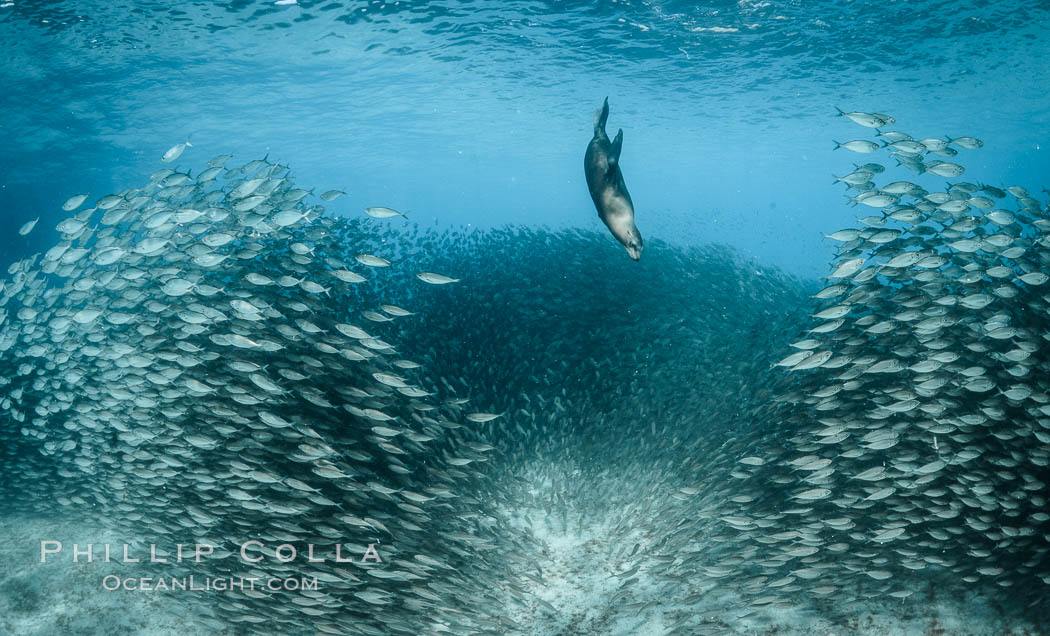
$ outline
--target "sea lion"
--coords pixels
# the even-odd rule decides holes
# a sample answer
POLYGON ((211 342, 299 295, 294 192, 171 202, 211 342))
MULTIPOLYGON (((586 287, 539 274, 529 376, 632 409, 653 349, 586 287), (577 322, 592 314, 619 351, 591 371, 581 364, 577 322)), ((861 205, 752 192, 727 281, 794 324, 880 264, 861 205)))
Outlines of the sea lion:
POLYGON ((585 175, 588 187, 599 216, 617 240, 624 245, 630 258, 638 262, 643 248, 642 238, 634 220, 634 207, 619 167, 619 159, 622 147, 623 131, 619 130, 614 140, 610 142, 605 130, 605 126, 609 112, 608 98, 606 98, 601 109, 595 113, 594 134, 587 147, 584 160, 585 175))

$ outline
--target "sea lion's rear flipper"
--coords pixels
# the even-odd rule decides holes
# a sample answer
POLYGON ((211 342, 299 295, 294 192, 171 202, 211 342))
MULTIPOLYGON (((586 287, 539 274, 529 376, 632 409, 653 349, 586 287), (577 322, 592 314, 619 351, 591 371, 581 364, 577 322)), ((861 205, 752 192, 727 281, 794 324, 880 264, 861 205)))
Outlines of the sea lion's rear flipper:
POLYGON ((608 98, 606 97, 603 103, 603 107, 595 113, 594 124, 594 131, 596 135, 600 132, 604 135, 606 122, 609 114, 608 98))
POLYGON ((608 155, 608 165, 610 171, 617 167, 620 154, 621 154, 623 138, 623 132, 620 128, 616 136, 612 142, 608 155))

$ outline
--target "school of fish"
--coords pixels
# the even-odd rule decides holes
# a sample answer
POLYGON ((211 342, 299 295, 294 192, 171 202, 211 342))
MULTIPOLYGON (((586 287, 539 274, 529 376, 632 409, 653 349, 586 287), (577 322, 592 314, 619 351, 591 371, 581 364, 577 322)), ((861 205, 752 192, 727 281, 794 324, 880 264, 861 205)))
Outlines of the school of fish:
MULTIPOLYGON (((758 629, 789 609, 844 622, 856 601, 919 609, 938 594, 993 598, 1031 621, 1044 620, 1050 585, 1050 530, 1046 483, 1050 477, 1048 209, 1024 188, 965 182, 959 157, 984 145, 976 137, 912 138, 883 113, 839 112, 873 136, 835 144, 857 154, 887 153, 896 166, 865 162, 839 178, 851 204, 874 214, 829 235, 839 249, 820 290, 720 247, 679 248, 653 240, 647 262, 626 264, 594 233, 508 228, 480 232, 420 230, 392 208, 368 207, 362 219, 331 216, 296 184, 288 168, 264 157, 231 169, 229 155, 218 156, 196 173, 176 167, 190 143, 174 146, 145 185, 95 199, 79 194, 64 202, 58 245, 10 266, 0 294, 0 487, 13 509, 96 518, 144 545, 215 544, 216 553, 201 563, 150 565, 165 575, 317 577, 318 591, 229 592, 193 609, 190 632, 374 634, 728 633, 758 629), (280 544, 312 545, 324 562, 279 561, 272 550, 280 544), (245 564, 236 547, 248 539, 263 542, 263 561, 245 564), (926 187, 886 173, 909 169, 926 187), (567 590, 587 589, 587 609, 567 590), (372 544, 383 562, 360 559, 372 544), (336 546, 354 562, 334 562, 336 546)), ((25 222, 18 234, 35 238, 39 219, 25 222)), ((316 196, 325 204, 346 194, 331 189, 316 196)))

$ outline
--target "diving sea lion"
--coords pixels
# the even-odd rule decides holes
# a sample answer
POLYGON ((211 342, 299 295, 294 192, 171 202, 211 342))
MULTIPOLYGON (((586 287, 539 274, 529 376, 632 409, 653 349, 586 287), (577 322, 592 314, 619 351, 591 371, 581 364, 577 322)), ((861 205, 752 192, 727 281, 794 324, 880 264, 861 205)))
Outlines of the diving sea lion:
POLYGON ((609 112, 608 99, 606 98, 600 111, 596 112, 594 122, 594 135, 587 147, 584 160, 585 175, 588 187, 599 216, 617 240, 624 245, 630 258, 638 262, 643 248, 642 238, 634 220, 634 207, 618 164, 622 146, 623 130, 619 130, 611 143, 604 129, 609 112))

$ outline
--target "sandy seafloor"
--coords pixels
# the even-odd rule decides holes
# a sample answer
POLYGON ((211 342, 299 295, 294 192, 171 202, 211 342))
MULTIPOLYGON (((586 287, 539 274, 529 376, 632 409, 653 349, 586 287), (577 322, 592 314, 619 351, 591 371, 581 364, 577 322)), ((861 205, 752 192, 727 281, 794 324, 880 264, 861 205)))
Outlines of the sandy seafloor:
MULTIPOLYGON (((528 527, 545 542, 545 552, 534 559, 545 585, 532 584, 529 590, 556 610, 537 604, 510 616, 535 636, 578 635, 643 636, 670 634, 789 634, 983 635, 1046 634, 1046 626, 1003 616, 1001 610, 976 596, 962 598, 934 590, 918 591, 906 600, 871 600, 853 607, 849 621, 832 620, 810 609, 764 607, 741 619, 740 611, 715 609, 682 623, 686 610, 661 603, 659 586, 640 575, 630 594, 616 602, 631 609, 617 613, 609 605, 623 581, 615 575, 619 565, 608 557, 608 528, 599 523, 581 527, 571 521, 564 526, 559 518, 549 522, 544 510, 523 509, 516 511, 515 522, 528 527)), ((104 575, 147 576, 136 564, 72 563, 72 544, 79 541, 120 545, 122 540, 103 528, 69 519, 7 516, 0 518, 0 634, 52 636, 62 634, 104 634, 179 635, 219 633, 189 604, 178 602, 171 596, 190 592, 106 591, 101 584, 104 575), (40 540, 63 541, 63 552, 40 564, 40 540)), ((710 590, 711 608, 734 607, 733 599, 716 590, 710 590)), ((196 592, 198 602, 207 603, 216 592, 196 592)))
MULTIPOLYGON (((761 607, 745 617, 744 603, 723 591, 709 591, 712 610, 686 621, 687 610, 661 602, 660 587, 641 575, 627 598, 618 602, 620 606, 641 606, 622 613, 613 612, 609 602, 620 588, 622 580, 616 576, 617 567, 604 559, 604 528, 586 528, 583 533, 561 531, 556 522, 550 530, 543 521, 546 512, 539 510, 531 514, 531 524, 544 539, 549 552, 546 560, 537 560, 548 587, 535 589, 535 594, 559 610, 557 618, 544 608, 537 608, 528 615, 512 616, 520 624, 534 623, 534 636, 581 635, 652 636, 674 634, 768 634, 833 635, 857 634, 874 635, 968 635, 1047 634, 1046 629, 1029 622, 1005 619, 999 609, 977 597, 955 598, 929 590, 915 594, 903 601, 898 599, 870 600, 853 608, 851 620, 843 621, 823 616, 814 609, 761 607), (723 607, 737 607, 741 609, 726 611, 723 607)), ((689 608, 688 613, 697 614, 695 608, 689 608)))
POLYGON ((112 635, 197 633, 187 624, 185 607, 162 595, 104 590, 101 579, 109 574, 136 576, 133 564, 72 562, 72 545, 77 542, 86 543, 120 545, 122 541, 105 528, 83 523, 73 518, 61 519, 0 515, 0 634, 45 636, 107 634, 112 635), (40 541, 62 541, 62 554, 49 556, 46 563, 40 563, 40 541))
POLYGON ((528 529, 546 545, 535 561, 546 585, 533 585, 530 591, 558 611, 534 603, 528 613, 510 615, 520 625, 532 625, 532 636, 628 636, 745 634, 768 635, 920 635, 941 636, 972 635, 993 636, 1050 634, 1050 625, 1014 615, 1007 616, 997 604, 975 594, 960 595, 932 585, 904 599, 885 597, 853 603, 851 608, 838 608, 849 617, 844 620, 819 609, 834 604, 834 597, 825 597, 805 607, 778 607, 770 605, 750 608, 736 595, 707 583, 691 589, 690 594, 701 598, 697 606, 686 608, 665 601, 662 584, 646 577, 644 564, 635 575, 623 575, 624 566, 614 555, 618 550, 644 540, 641 528, 629 536, 614 536, 612 523, 581 521, 571 513, 552 518, 545 510, 539 508, 507 511, 514 524, 528 529), (629 587, 630 593, 615 599, 627 576, 639 578, 629 587))

